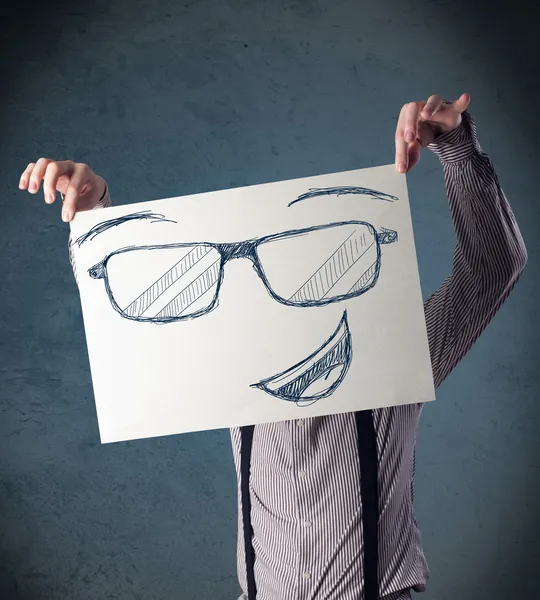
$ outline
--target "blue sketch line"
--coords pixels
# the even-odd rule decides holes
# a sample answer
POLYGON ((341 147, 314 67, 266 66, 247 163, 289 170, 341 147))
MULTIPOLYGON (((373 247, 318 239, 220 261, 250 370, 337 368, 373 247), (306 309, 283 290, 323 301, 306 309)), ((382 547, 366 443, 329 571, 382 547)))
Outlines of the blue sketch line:
POLYGON ((123 310, 131 316, 140 316, 168 289, 187 273, 207 255, 213 248, 202 245, 198 245, 190 251, 170 269, 141 294, 141 295, 123 310))
POLYGON ((363 288, 372 277, 376 274, 376 270, 377 262, 374 262, 355 283, 350 289, 347 293, 354 293, 363 288))
POLYGON ((169 303, 156 315, 157 318, 164 317, 173 317, 181 315, 188 307, 192 305, 212 288, 218 280, 220 259, 218 259, 204 271, 192 282, 187 286, 169 303))
POLYGON ((333 285, 332 280, 336 264, 336 259, 339 263, 339 256, 346 244, 354 234, 354 230, 335 251, 325 262, 290 298, 292 300, 302 300, 306 299, 303 293, 308 290, 312 292, 314 291, 317 293, 311 295, 315 297, 321 297, 325 294, 320 294, 317 284, 328 289, 333 285), (325 276, 325 282, 322 281, 323 272, 325 276))
MULTIPOLYGON (((301 301, 320 298, 321 299, 325 298, 328 294, 342 278, 373 246, 376 242, 375 240, 360 254, 355 257, 352 246, 354 241, 355 245, 354 251, 359 252, 356 238, 353 240, 349 239, 357 232, 354 231, 342 244, 326 262, 291 296, 291 300, 301 301)), ((365 234, 362 236, 365 244, 365 234)))
POLYGON ((387 244, 395 242, 398 240, 398 235, 397 231, 396 231, 382 227, 380 232, 377 234, 378 240, 380 244, 387 244))
POLYGON ((333 334, 313 353, 287 370, 265 379, 251 386, 260 389, 277 398, 295 403, 299 406, 309 406, 321 399, 330 396, 342 383, 348 371, 352 358, 352 342, 347 317, 347 311, 344 311, 342 318, 333 334), (327 385, 323 384, 332 374, 337 372, 337 377, 327 385), (314 386, 318 381, 322 386, 310 393, 308 389, 314 386))
POLYGON ((75 240, 79 247, 86 241, 94 239, 98 235, 109 229, 128 222, 136 220, 153 220, 150 222, 167 222, 176 223, 176 221, 166 219, 164 215, 157 213, 153 213, 147 210, 129 214, 124 216, 108 220, 100 223, 91 228, 88 232, 84 234, 75 240))
POLYGON ((251 261, 256 272, 272 298, 282 304, 293 307, 323 306, 359 296, 375 286, 379 276, 381 261, 381 245, 397 242, 397 232, 385 228, 379 232, 369 223, 362 221, 344 221, 283 232, 240 242, 227 243, 198 242, 121 248, 112 252, 88 271, 91 278, 104 280, 107 293, 112 306, 122 317, 141 322, 162 323, 197 318, 216 308, 226 263, 236 258, 246 258, 251 261), (189 253, 195 248, 205 248, 216 251, 220 258, 207 269, 208 280, 201 277, 192 282, 154 315, 144 316, 148 309, 163 293, 184 276, 179 274, 190 262, 175 271, 176 265, 164 275, 157 274, 150 286, 145 286, 145 290, 124 309, 118 305, 111 288, 107 266, 110 258, 130 252, 169 250, 174 248, 185 250, 189 253), (278 243, 282 240, 308 236, 314 232, 343 226, 356 226, 355 239, 348 235, 327 261, 290 297, 285 297, 276 292, 266 274, 257 249, 263 244, 278 243), (374 261, 360 273, 351 288, 340 293, 332 292, 339 280, 353 267, 368 249, 366 245, 373 247, 374 261), (209 302, 203 305, 199 301, 206 294, 209 302), (211 296, 207 294, 212 287, 216 288, 211 296))
POLYGON ((357 186, 337 186, 339 187, 316 188, 312 188, 307 192, 299 196, 288 204, 289 207, 298 202, 314 197, 326 195, 335 195, 339 196, 349 194, 368 195, 373 198, 391 202, 398 200, 398 197, 375 190, 357 186))
MULTIPOLYGON (((332 286, 321 298, 325 298, 342 278, 354 267, 357 263, 375 244, 375 241, 367 247, 365 251, 352 261, 348 267, 344 269, 342 273, 336 280, 332 286)), ((376 260, 373 265, 377 264, 376 260)))

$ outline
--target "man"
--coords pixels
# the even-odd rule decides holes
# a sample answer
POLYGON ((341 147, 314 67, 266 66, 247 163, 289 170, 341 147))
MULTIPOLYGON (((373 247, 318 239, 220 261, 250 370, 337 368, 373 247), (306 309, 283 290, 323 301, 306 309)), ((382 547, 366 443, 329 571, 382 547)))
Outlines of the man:
MULTIPOLYGON (((239 519, 238 554, 238 574, 243 593, 239 600, 405 600, 411 598, 411 590, 424 591, 429 574, 413 509, 416 431, 423 404, 415 404, 231 429, 231 436, 238 481, 239 519)), ((435 386, 439 386, 470 348, 508 296, 525 265, 527 256, 522 237, 489 157, 482 151, 476 136, 476 128, 467 109, 471 99, 467 93, 451 104, 434 95, 426 101, 406 103, 400 112, 395 139, 397 168, 402 174, 411 170, 419 160, 421 149, 428 146, 441 160, 456 238, 452 271, 439 288, 424 304, 435 386)), ((36 194, 43 179, 46 202, 53 203, 57 190, 63 195, 63 220, 70 221, 76 211, 111 205, 106 182, 83 164, 42 158, 28 165, 21 178, 20 188, 36 194)))

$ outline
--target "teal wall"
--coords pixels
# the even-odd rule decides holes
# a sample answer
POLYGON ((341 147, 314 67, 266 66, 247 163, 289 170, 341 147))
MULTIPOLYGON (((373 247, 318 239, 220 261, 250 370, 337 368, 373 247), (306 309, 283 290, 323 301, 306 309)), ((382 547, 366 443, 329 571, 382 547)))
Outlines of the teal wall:
MULTIPOLYGON (((371 166, 393 162, 396 118, 402 104, 438 93, 451 100, 468 91, 482 147, 491 156, 526 240, 530 260, 517 288, 473 349, 440 389, 437 402, 425 408, 418 437, 416 509, 432 574, 426 600, 506 600, 538 596, 539 372, 539 141, 537 9, 524 3, 319 0, 88 1, 25 3, 1 10, 0 175, 4 190, 0 198, 0 596, 1 600, 205 599, 236 600, 236 491, 228 431, 224 430, 100 446, 79 299, 67 258, 68 227, 60 221, 59 208, 16 188, 25 164, 42 156, 86 162, 108 181, 114 202, 119 204, 371 166)), ((440 164, 427 150, 408 178, 423 292, 430 294, 449 272, 454 244, 440 164)))

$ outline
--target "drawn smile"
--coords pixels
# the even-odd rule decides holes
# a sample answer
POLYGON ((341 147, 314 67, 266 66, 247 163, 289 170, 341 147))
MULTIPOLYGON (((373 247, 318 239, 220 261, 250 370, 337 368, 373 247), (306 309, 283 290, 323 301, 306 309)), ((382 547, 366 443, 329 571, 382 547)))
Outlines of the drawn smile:
POLYGON ((352 357, 351 335, 349 330, 346 311, 345 310, 338 326, 335 331, 322 346, 305 359, 286 370, 263 380, 251 386, 261 389, 267 393, 283 400, 294 402, 299 406, 308 406, 323 398, 330 396, 339 386, 346 376, 352 357))

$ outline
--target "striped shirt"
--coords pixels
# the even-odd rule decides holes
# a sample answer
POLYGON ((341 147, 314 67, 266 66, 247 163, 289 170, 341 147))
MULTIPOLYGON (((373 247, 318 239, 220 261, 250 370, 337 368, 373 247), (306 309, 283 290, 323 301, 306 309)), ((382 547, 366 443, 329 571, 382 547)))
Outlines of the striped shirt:
MULTIPOLYGON (((348 413, 230 429, 234 461, 238 479, 238 576, 243 600, 291 600, 410 600, 412 591, 425 591, 429 573, 413 508, 416 434, 423 403, 348 413), (372 451, 368 441, 372 434, 372 451)), ((441 161, 456 239, 451 273, 424 304, 434 381, 437 388, 468 351, 511 292, 528 258, 524 242, 488 155, 481 150, 471 115, 465 111, 461 125, 428 146, 441 161)), ((99 206, 111 205, 107 188, 99 206)))

